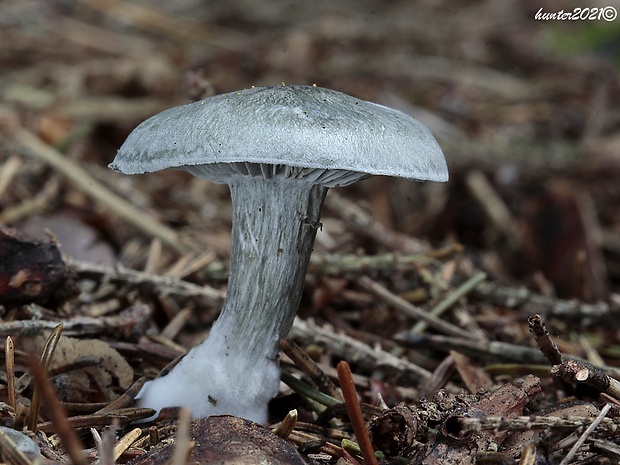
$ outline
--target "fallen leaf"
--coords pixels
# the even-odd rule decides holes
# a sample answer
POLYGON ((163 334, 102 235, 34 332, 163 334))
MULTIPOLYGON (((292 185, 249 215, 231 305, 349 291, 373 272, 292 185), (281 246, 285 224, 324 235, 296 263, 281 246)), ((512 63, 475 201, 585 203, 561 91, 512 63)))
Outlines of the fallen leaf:
MULTIPOLYGON (((70 371, 66 374, 71 381, 88 388, 93 383, 104 393, 106 400, 111 401, 118 397, 119 391, 124 392, 132 384, 134 376, 133 370, 127 361, 105 341, 93 339, 79 339, 62 335, 55 351, 50 368, 52 371, 61 367, 74 364, 80 360, 96 357, 101 362, 94 365, 70 371)), ((43 335, 34 337, 30 350, 34 350, 37 354, 41 352, 46 339, 43 335)))

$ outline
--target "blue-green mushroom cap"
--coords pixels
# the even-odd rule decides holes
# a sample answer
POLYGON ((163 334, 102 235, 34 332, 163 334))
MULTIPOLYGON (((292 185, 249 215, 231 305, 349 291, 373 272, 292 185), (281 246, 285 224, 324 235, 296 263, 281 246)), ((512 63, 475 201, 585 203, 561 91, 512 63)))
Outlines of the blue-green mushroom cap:
POLYGON ((125 174, 138 174, 172 168, 183 169, 217 182, 226 182, 227 164, 249 174, 274 172, 268 166, 283 167, 300 177, 318 170, 322 173, 334 170, 365 175, 384 175, 411 179, 444 182, 448 180, 448 171, 443 153, 430 131, 417 120, 397 110, 359 99, 337 91, 314 86, 283 85, 266 87, 256 87, 219 95, 200 101, 168 109, 146 120, 133 130, 119 150, 110 168, 125 174))

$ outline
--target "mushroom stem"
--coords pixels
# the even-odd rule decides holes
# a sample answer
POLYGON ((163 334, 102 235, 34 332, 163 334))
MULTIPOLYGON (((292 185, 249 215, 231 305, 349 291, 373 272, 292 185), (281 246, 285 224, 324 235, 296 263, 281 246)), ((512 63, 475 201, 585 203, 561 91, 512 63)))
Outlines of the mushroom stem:
POLYGON ((277 342, 289 333, 301 298, 308 263, 319 223, 321 208, 328 188, 307 181, 280 177, 268 179, 242 176, 229 183, 233 206, 233 217, 229 282, 226 301, 221 314, 210 333, 232 352, 252 352, 247 358, 267 357, 273 358, 277 355, 277 342))
POLYGON ((280 175, 270 178, 237 175, 229 182, 233 205, 232 239, 230 273, 227 296, 221 315, 214 324, 207 339, 189 352, 169 374, 146 384, 139 396, 142 406, 158 409, 179 403, 179 387, 185 390, 183 404, 191 408, 193 417, 201 417, 217 414, 232 414, 263 423, 267 421, 267 402, 276 394, 279 386, 279 370, 277 360, 277 342, 290 331, 301 298, 307 267, 319 222, 321 209, 328 187, 302 179, 293 179, 280 175))

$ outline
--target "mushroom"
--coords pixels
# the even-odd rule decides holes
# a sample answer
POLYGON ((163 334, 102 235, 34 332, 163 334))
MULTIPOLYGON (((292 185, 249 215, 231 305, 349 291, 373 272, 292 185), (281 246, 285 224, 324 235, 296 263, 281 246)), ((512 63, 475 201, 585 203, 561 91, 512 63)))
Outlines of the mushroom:
POLYGON ((261 423, 267 422, 267 404, 279 389, 278 343, 290 330, 300 301, 307 267, 317 230, 320 226, 320 212, 328 188, 348 185, 374 174, 443 182, 449 178, 446 163, 441 150, 429 130, 416 120, 396 110, 317 86, 282 85, 269 87, 256 87, 220 95, 163 111, 142 123, 128 136, 110 167, 125 174, 137 174, 171 168, 185 170, 198 177, 230 185, 233 211, 230 268, 227 296, 220 315, 212 327, 207 339, 189 352, 168 374, 147 383, 138 396, 140 405, 158 410, 170 406, 190 407, 193 417, 204 417, 216 414, 232 414, 261 423))

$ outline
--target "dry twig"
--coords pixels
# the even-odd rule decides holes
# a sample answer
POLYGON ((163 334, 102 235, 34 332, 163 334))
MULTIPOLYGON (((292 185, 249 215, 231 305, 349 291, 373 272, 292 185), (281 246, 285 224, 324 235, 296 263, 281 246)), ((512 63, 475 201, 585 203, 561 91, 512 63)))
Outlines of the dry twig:
POLYGON ((365 423, 362 413, 349 365, 346 361, 340 361, 337 367, 338 375, 350 422, 360 447, 363 458, 366 465, 378 465, 365 423))
POLYGON ((306 321, 296 318, 290 334, 292 338, 311 343, 325 345, 331 353, 341 359, 347 360, 371 371, 380 369, 391 375, 395 375, 401 382, 414 385, 426 382, 431 376, 430 372, 406 360, 395 356, 378 348, 372 348, 356 339, 345 334, 335 332, 327 326, 320 327, 311 321, 306 321))
POLYGON ((426 322, 429 326, 438 331, 452 336, 464 338, 470 338, 474 337, 471 333, 447 322, 415 306, 398 296, 394 294, 383 286, 375 282, 368 277, 364 276, 358 280, 359 284, 363 287, 379 297, 387 303, 402 311, 411 317, 426 322))
POLYGON ((46 371, 38 362, 33 360, 31 367, 32 374, 37 388, 49 414, 55 431, 60 437, 66 452, 74 465, 89 465, 83 452, 84 448, 76 434, 73 428, 67 420, 66 414, 55 393, 53 385, 47 376, 46 371))
POLYGON ((573 446, 569 452, 560 463, 560 465, 568 465, 572 460, 575 455, 587 439, 606 416, 611 408, 611 404, 606 404, 601 410, 600 414, 596 418, 588 427, 579 438, 577 442, 573 446))
POLYGON ((524 307, 528 304, 535 308, 540 309, 540 313, 559 318, 586 321, 594 321, 614 317, 620 313, 620 301, 600 302, 592 304, 586 303, 576 300, 568 300, 543 296, 529 290, 524 287, 519 288, 503 286, 490 282, 482 282, 477 285, 472 294, 488 303, 513 309, 524 307))
POLYGON ((45 162, 61 173, 75 184, 82 190, 138 229, 153 237, 157 237, 170 246, 181 253, 185 253, 191 250, 192 246, 180 239, 177 233, 166 226, 156 221, 150 216, 145 214, 120 197, 113 193, 93 178, 84 170, 76 164, 65 158, 58 152, 26 129, 18 129, 14 135, 16 142, 24 148, 25 153, 45 162))
POLYGON ((309 376, 312 381, 316 384, 319 390, 336 399, 342 400, 342 394, 326 374, 299 346, 289 339, 282 339, 279 344, 280 349, 289 357, 302 372, 309 376))
POLYGON ((208 286, 199 286, 177 278, 173 276, 165 276, 118 267, 114 268, 107 266, 70 260, 67 265, 82 278, 94 279, 100 282, 108 282, 142 288, 154 295, 165 295, 182 296, 186 298, 204 298, 213 305, 220 306, 224 299, 225 293, 208 286))

